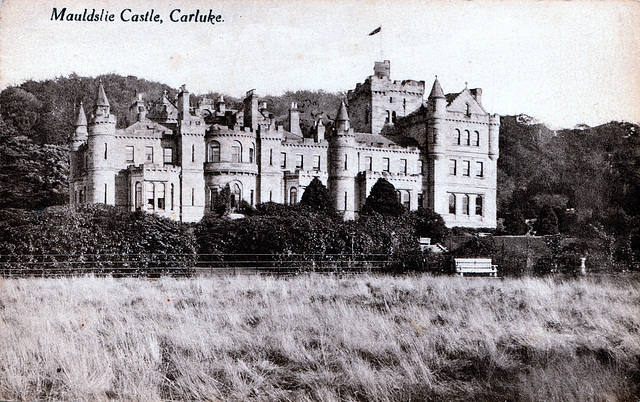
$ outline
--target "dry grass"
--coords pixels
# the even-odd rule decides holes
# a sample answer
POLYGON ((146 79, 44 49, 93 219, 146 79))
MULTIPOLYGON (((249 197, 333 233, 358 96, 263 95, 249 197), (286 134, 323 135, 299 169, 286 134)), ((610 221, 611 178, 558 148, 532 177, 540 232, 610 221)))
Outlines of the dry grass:
POLYGON ((640 398, 640 290, 637 283, 581 279, 558 283, 537 279, 504 280, 440 277, 357 277, 342 279, 320 276, 306 276, 290 279, 243 277, 151 280, 94 278, 4 280, 0 288, 0 399, 25 400, 320 400, 415 400, 632 401, 640 398))

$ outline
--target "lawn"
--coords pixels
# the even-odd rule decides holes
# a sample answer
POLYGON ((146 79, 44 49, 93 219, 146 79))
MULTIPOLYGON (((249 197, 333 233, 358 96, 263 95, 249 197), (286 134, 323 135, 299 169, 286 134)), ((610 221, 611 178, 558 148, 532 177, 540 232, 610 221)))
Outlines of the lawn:
POLYGON ((640 286, 637 280, 603 279, 495 279, 419 276, 356 276, 343 278, 307 275, 291 278, 247 276, 181 279, 123 279, 88 277, 55 279, 8 279, 0 285, 0 400, 232 400, 407 401, 411 400, 634 401, 640 399, 640 286))

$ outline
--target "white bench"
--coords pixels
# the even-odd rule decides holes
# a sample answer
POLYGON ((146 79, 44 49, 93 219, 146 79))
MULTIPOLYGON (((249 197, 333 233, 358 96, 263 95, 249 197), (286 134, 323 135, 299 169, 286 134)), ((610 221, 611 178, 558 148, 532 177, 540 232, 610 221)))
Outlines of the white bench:
POLYGON ((492 265, 492 259, 488 258, 454 258, 455 272, 461 276, 464 276, 464 274, 488 274, 493 277, 497 276, 497 265, 492 265))

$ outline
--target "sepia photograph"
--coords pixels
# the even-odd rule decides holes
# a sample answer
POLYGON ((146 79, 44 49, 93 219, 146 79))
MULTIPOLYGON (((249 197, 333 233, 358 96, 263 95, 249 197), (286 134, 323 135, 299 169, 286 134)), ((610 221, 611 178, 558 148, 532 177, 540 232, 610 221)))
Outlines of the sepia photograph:
POLYGON ((640 11, 640 1, 346 0, 0 0, 0 401, 640 401, 640 11))

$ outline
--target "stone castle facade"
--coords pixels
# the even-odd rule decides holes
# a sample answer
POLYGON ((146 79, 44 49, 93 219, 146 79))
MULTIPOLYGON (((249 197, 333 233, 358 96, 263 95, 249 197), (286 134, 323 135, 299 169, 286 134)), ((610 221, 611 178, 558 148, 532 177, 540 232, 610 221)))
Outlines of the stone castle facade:
POLYGON ((251 205, 267 202, 295 204, 313 178, 318 177, 331 192, 336 209, 348 220, 356 217, 375 182, 382 177, 395 186, 400 200, 410 210, 427 207, 442 215, 448 227, 494 228, 496 224, 496 198, 499 116, 487 113, 482 105, 482 90, 465 88, 459 93, 445 94, 436 78, 426 100, 424 81, 395 81, 390 79, 390 62, 375 62, 374 74, 348 93, 347 102, 342 101, 332 125, 325 128, 321 120, 316 121, 312 136, 303 137, 300 127, 300 114, 296 104, 292 104, 286 129, 278 124, 254 90, 247 92, 242 111, 227 109, 224 99, 205 100, 195 108, 189 106, 189 93, 184 86, 174 101, 165 95, 150 109, 139 95, 131 105, 129 118, 136 123, 118 130, 103 85, 99 84, 95 109, 88 120, 81 105, 70 141, 70 204, 103 203, 134 210, 142 210, 185 222, 195 222, 210 213, 222 189, 229 185, 233 208, 245 201, 251 205))

